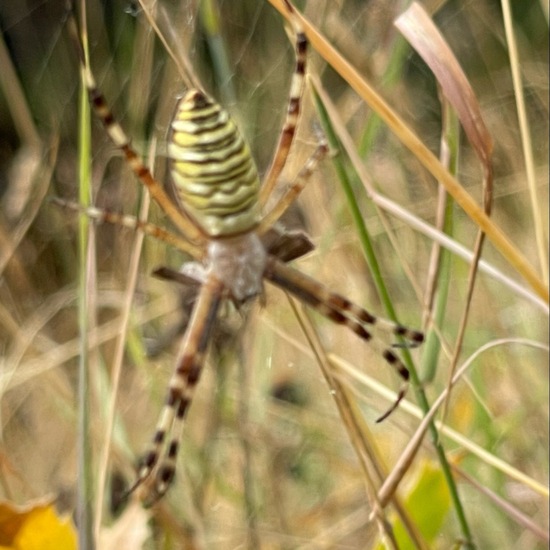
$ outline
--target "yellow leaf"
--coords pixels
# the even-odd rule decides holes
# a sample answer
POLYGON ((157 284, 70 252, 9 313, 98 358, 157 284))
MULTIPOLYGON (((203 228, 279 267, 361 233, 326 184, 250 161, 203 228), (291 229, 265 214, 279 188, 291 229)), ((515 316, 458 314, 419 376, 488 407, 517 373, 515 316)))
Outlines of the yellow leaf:
MULTIPOLYGON (((403 506, 420 534, 428 544, 433 543, 440 534, 440 530, 446 518, 451 504, 449 491, 443 474, 437 464, 427 461, 423 461, 418 466, 414 477, 408 485, 406 493, 402 499, 403 506)), ((400 550, 412 550, 416 548, 401 521, 394 515, 391 521, 397 543, 400 550)), ((381 541, 376 548, 380 550, 387 548, 381 541)))
POLYGON ((18 506, 8 502, 0 502, 0 550, 77 550, 76 532, 69 517, 59 517, 56 512, 51 499, 43 500, 35 501, 22 506, 18 506))

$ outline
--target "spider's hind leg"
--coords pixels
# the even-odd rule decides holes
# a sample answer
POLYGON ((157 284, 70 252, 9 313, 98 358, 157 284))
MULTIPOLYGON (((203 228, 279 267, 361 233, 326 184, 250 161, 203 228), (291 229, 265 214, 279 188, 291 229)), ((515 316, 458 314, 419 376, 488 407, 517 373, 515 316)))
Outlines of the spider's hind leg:
MULTIPOLYGON (((264 276, 272 283, 293 295, 301 301, 314 309, 319 313, 335 323, 345 326, 366 342, 373 340, 373 330, 375 326, 405 342, 399 346, 415 347, 421 344, 424 339, 423 333, 375 316, 363 308, 353 303, 341 295, 331 292, 323 285, 306 275, 284 264, 274 257, 269 256, 264 276)), ((382 353, 385 362, 397 372, 403 381, 394 404, 376 422, 382 421, 394 411, 404 397, 408 388, 409 380, 409 373, 403 362, 390 346, 385 348, 382 353)))
POLYGON ((223 284, 213 277, 208 277, 202 285, 178 355, 176 368, 170 380, 166 400, 150 446, 141 459, 138 469, 137 478, 129 492, 133 491, 143 484, 147 487, 146 494, 142 497, 146 504, 152 504, 166 493, 175 476, 176 462, 184 420, 201 374, 208 344, 222 298, 223 284), (147 483, 151 475, 155 476, 147 483))

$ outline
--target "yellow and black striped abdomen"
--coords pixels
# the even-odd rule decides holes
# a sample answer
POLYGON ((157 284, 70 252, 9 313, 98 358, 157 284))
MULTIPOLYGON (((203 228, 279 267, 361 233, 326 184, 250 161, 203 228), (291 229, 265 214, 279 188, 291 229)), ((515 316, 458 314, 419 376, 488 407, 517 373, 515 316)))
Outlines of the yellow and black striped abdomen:
POLYGON ((260 185, 259 177, 248 146, 228 113, 203 92, 191 90, 179 101, 171 127, 168 149, 172 179, 181 204, 208 236, 226 236, 249 231, 258 223, 260 216, 258 197, 260 185))

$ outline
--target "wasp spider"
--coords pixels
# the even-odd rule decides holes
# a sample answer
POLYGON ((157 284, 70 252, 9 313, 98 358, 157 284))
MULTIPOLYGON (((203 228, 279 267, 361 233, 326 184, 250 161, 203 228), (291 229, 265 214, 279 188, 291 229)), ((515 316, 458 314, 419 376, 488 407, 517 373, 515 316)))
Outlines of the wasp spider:
MULTIPOLYGON (((180 232, 178 236, 150 224, 125 216, 88 209, 87 214, 93 218, 137 228, 175 245, 197 260, 183 266, 181 276, 201 284, 168 388, 166 399, 150 447, 142 457, 133 490, 148 480, 154 499, 164 495, 174 478, 176 461, 183 423, 201 374, 209 341, 222 300, 230 299, 238 305, 261 296, 263 281, 267 281, 289 293, 332 321, 347 327, 365 341, 372 340, 371 326, 377 325, 414 346, 423 342, 423 334, 373 315, 363 308, 332 292, 316 281, 286 264, 309 249, 307 238, 297 235, 283 235, 275 243, 265 244, 279 219, 300 192, 315 166, 326 151, 326 145, 320 146, 293 183, 271 209, 264 211, 286 161, 296 130, 305 80, 307 40, 290 2, 285 0, 287 16, 294 30, 296 64, 291 83, 286 117, 273 160, 262 184, 248 146, 227 112, 202 90, 190 89, 179 101, 169 129, 168 154, 172 183, 177 201, 172 200, 132 148, 129 139, 114 118, 85 59, 74 17, 69 24, 77 41, 84 78, 94 110, 114 144, 122 151, 130 167, 180 232)), ((395 404, 386 415, 395 408, 405 393, 409 373, 392 348, 386 348, 382 354, 385 361, 397 371, 404 382, 395 404)), ((165 269, 168 277, 177 278, 177 274, 165 269)))

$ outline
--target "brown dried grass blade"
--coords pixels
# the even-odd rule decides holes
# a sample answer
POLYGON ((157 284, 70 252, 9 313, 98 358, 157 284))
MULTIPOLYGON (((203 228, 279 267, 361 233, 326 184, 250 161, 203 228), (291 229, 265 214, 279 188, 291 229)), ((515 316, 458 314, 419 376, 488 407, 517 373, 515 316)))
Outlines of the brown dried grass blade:
POLYGON ((448 45, 423 7, 415 2, 401 15, 397 18, 394 24, 418 53, 433 72, 446 98, 455 110, 467 136, 484 166, 490 165, 493 143, 488 130, 484 123, 478 101, 473 90, 459 64, 448 45))
MULTIPOLYGON (((490 134, 483 120, 480 107, 474 92, 452 51, 423 7, 415 2, 394 22, 396 26, 431 69, 440 85, 444 98, 454 109, 470 142, 479 158, 483 169, 483 207, 486 214, 490 216, 492 201, 493 179, 492 154, 493 144, 490 134)), ((474 258, 469 271, 467 295, 451 363, 448 387, 450 397, 451 382, 460 354, 466 331, 470 307, 474 289, 478 265, 484 242, 484 232, 480 229, 474 247, 474 258)), ((448 401, 446 401, 442 417, 446 416, 448 401)))
MULTIPOLYGON (((381 538, 392 548, 399 548, 387 520, 384 508, 378 500, 377 496, 378 492, 377 486, 385 473, 385 467, 382 463, 381 454, 371 440, 370 433, 367 427, 358 411, 351 394, 334 374, 331 362, 322 344, 308 315, 307 310, 298 308, 294 300, 287 295, 289 303, 298 321, 332 394, 342 420, 357 455, 362 472, 366 490, 372 508, 371 519, 375 521, 378 527, 381 538)), ((387 496, 386 504, 391 500, 399 517, 417 548, 423 550, 428 548, 415 528, 414 523, 408 515, 397 495, 393 493, 387 496)))

